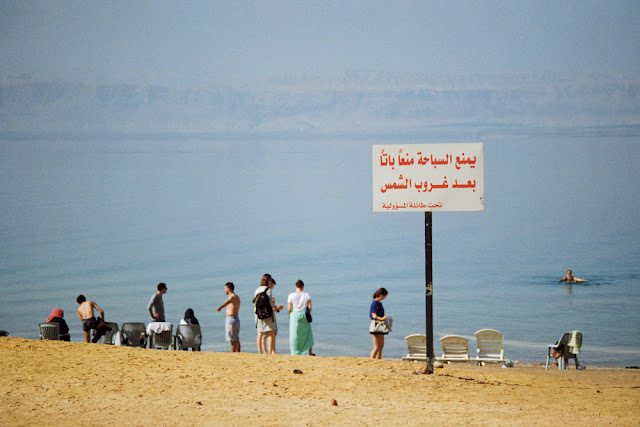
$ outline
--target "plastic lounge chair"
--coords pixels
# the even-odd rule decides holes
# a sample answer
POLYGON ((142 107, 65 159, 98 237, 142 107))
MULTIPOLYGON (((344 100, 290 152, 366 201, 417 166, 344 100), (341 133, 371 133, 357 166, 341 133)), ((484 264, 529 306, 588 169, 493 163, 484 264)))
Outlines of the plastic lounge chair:
POLYGON ((413 361, 426 361, 426 339, 425 335, 419 334, 413 334, 406 337, 405 338, 407 344, 408 352, 406 356, 401 358, 402 360, 413 361))
MULTIPOLYGON (((549 369, 548 368, 550 359, 552 356, 553 351, 557 349, 562 346, 566 346, 568 342, 569 336, 570 334, 566 331, 555 344, 549 344, 548 349, 545 370, 549 369)), ((564 362, 564 358, 558 358, 558 368, 562 370, 562 365, 564 362)))
POLYGON ((177 350, 185 350, 190 348, 194 351, 201 351, 201 345, 202 337, 200 325, 194 324, 182 324, 177 327, 175 336, 173 338, 173 348, 177 350))
POLYGON ((58 323, 53 322, 53 323, 39 323, 40 335, 40 340, 60 340, 60 327, 58 323))
POLYGON ((477 352, 477 357, 471 359, 477 364, 483 365, 486 363, 505 363, 504 355, 503 338, 504 335, 499 331, 491 329, 484 329, 476 331, 475 333, 477 352))
POLYGON ((169 350, 172 346, 172 338, 173 326, 171 323, 163 322, 151 322, 154 323, 160 323, 164 324, 168 329, 164 330, 161 332, 156 332, 152 330, 151 325, 147 326, 147 332, 149 336, 149 348, 154 349, 164 349, 169 350))
POLYGON ((549 344, 545 369, 546 371, 548 368, 550 359, 554 350, 559 349, 563 352, 563 356, 558 359, 558 369, 567 369, 568 365, 569 359, 573 358, 578 369, 578 362, 576 354, 580 353, 582 342, 582 333, 578 331, 573 331, 571 332, 565 332, 555 344, 549 344))
MULTIPOLYGON (((108 344, 112 345, 113 343, 113 336, 119 331, 117 322, 104 322, 108 325, 107 326, 111 328, 111 331, 106 331, 104 335, 98 340, 98 343, 103 344, 108 344)), ((96 330, 93 331, 93 336, 95 336, 96 332, 96 330)))
POLYGON ((123 323, 121 329, 122 334, 123 338, 123 345, 137 347, 146 348, 147 342, 147 337, 145 324, 141 322, 134 322, 130 323, 123 323))
POLYGON ((442 357, 435 359, 445 362, 466 362, 470 364, 470 359, 468 347, 469 340, 465 337, 454 335, 448 335, 441 338, 440 339, 443 351, 442 357))

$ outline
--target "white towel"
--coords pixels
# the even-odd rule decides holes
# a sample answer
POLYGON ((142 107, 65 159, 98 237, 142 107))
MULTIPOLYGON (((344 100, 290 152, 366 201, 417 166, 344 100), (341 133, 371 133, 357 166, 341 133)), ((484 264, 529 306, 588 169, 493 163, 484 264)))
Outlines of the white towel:
POLYGON ((582 333, 576 330, 572 331, 567 345, 569 349, 570 352, 574 354, 579 354, 581 349, 582 341, 582 333))
POLYGON ((123 338, 122 333, 119 329, 113 336, 113 345, 120 346, 124 345, 123 344, 123 338))
POLYGON ((152 332, 157 333, 159 333, 172 330, 173 325, 171 323, 167 322, 152 322, 148 324, 147 329, 147 335, 151 335, 152 332))

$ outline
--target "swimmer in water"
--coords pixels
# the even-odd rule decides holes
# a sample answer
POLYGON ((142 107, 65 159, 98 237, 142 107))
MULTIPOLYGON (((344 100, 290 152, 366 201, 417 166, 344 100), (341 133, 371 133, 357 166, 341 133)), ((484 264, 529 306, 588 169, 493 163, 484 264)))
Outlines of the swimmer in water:
POLYGON ((558 282, 565 282, 569 283, 582 282, 588 282, 588 280, 581 278, 574 277, 572 274, 572 270, 567 270, 566 276, 558 280, 558 282))

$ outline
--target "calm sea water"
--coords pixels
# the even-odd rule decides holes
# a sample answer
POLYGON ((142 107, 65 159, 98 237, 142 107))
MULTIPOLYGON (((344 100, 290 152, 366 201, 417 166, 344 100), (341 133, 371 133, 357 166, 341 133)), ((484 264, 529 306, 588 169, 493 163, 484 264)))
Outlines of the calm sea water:
MULTIPOLYGON (((485 212, 434 214, 434 324, 436 352, 440 352, 439 337, 450 333, 469 336, 480 328, 493 328, 505 333, 505 357, 522 362, 544 362, 547 346, 565 331, 580 330, 585 335, 581 358, 591 365, 640 365, 640 231, 635 223, 640 209, 638 188, 639 135, 588 136, 568 133, 539 136, 532 131, 513 134, 494 132, 473 137, 369 138, 184 137, 173 135, 134 138, 80 137, 3 137, 0 148, 0 328, 20 337, 38 338, 38 326, 54 308, 64 308, 74 342, 82 339, 75 299, 81 292, 104 308, 109 322, 149 321, 145 308, 159 281, 167 283, 169 290, 164 297, 168 320, 178 323, 187 308, 193 308, 203 328, 205 351, 230 351, 224 340, 224 316, 214 308, 225 300, 223 285, 232 280, 241 298, 241 339, 243 351, 256 352, 251 299, 263 273, 271 273, 277 281, 276 302, 284 304, 297 279, 303 279, 314 303, 315 353, 330 356, 367 356, 371 348, 367 313, 373 291, 382 285, 390 292, 383 305, 394 320, 395 330, 386 338, 384 357, 402 357, 406 352, 404 336, 425 331, 424 296, 424 215, 419 213, 372 213, 371 145, 383 143, 485 142, 485 212), (571 288, 556 282, 568 268, 591 281, 571 288)), ((286 313, 279 314, 278 351, 288 354, 288 321, 286 313)))

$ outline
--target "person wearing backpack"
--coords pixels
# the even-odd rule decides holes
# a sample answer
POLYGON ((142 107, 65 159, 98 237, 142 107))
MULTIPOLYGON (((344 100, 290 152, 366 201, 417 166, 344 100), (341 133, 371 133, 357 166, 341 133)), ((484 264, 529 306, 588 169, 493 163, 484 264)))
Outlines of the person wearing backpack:
POLYGON ((254 312, 256 316, 257 340, 257 346, 260 354, 276 354, 276 346, 277 324, 275 314, 285 307, 283 305, 277 306, 273 297, 272 289, 277 284, 270 274, 264 274, 261 280, 260 286, 255 291, 253 300, 254 306, 254 312), (264 338, 267 338, 268 350, 265 346, 264 338))

